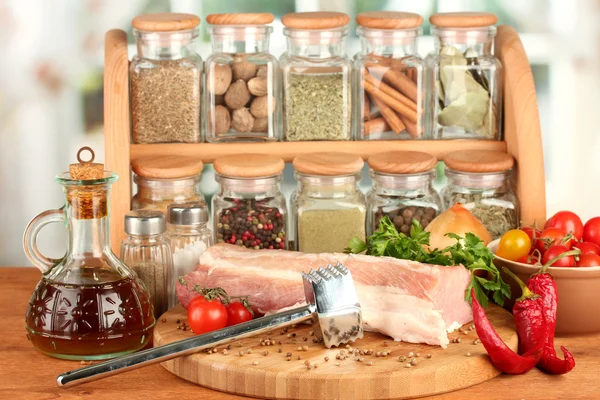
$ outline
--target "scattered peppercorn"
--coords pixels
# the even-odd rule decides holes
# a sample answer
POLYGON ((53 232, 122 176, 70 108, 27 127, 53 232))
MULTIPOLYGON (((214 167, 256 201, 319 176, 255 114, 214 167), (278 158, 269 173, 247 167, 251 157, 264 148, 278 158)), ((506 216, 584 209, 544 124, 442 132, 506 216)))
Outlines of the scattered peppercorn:
POLYGON ((166 318, 162 318, 161 321, 162 322, 164 323, 168 321, 167 320, 166 318))
POLYGON ((417 362, 416 358, 412 358, 410 363, 414 366, 417 365, 417 362))
POLYGON ((429 353, 425 356, 429 359, 432 357, 432 354, 429 353))
POLYGON ((327 357, 324 357, 324 361, 327 362, 329 361, 329 357, 325 356, 327 357))
POLYGON ((254 366, 258 365, 259 364, 258 361, 255 361, 251 364, 254 366))
POLYGON ((470 357, 471 355, 470 351, 469 353, 468 351, 466 354, 467 357, 470 357))
POLYGON ((278 353, 282 353, 283 349, 282 351, 282 348, 278 348, 278 353))
POLYGON ((263 356, 267 356, 269 353, 269 351, 267 350, 265 350, 262 352, 263 356))
POLYGON ((406 360, 406 356, 399 356, 398 360, 401 362, 407 361, 406 360))

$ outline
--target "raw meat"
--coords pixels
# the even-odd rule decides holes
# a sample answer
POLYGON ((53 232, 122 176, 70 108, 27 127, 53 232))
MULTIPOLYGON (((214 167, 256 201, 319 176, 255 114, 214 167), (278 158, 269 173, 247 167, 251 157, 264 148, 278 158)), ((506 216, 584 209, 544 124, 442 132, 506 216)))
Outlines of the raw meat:
POLYGON ((297 252, 278 250, 250 250, 231 245, 217 245, 210 248, 201 255, 199 267, 185 276, 187 287, 178 285, 177 292, 180 302, 186 307, 194 293, 187 290, 195 285, 203 287, 222 287, 232 296, 249 295, 251 303, 259 313, 275 312, 283 308, 304 303, 305 299, 300 272, 339 262, 351 271, 362 308, 364 323, 371 329, 405 342, 424 343, 446 347, 449 341, 446 333, 472 320, 471 308, 464 299, 465 290, 471 279, 470 272, 461 266, 451 267, 438 266, 391 258, 341 254, 305 254, 297 252))

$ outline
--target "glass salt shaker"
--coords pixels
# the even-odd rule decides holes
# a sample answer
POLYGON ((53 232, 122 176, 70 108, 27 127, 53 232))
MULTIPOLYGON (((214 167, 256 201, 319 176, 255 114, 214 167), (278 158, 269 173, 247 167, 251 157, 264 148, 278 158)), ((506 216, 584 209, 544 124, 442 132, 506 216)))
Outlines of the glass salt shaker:
POLYGON ((198 266, 200 256, 213 242, 212 233, 207 226, 208 220, 208 210, 206 204, 199 202, 190 202, 181 204, 172 204, 168 207, 167 218, 167 238, 170 243, 173 259, 172 270, 168 274, 169 278, 168 285, 168 307, 171 308, 178 304, 178 300, 176 291, 178 279, 194 269, 198 266))
POLYGON ((137 53, 130 63, 130 93, 132 136, 133 143, 199 142, 201 138, 201 98, 202 60, 195 50, 195 41, 198 36, 200 19, 196 15, 173 13, 158 13, 138 16, 133 19, 132 23, 137 44, 137 53))
POLYGON ((354 58, 354 88, 355 92, 353 97, 355 138, 359 140, 378 140, 419 139, 424 138, 424 103, 425 99, 424 86, 424 62, 419 56, 417 50, 417 41, 422 32, 423 18, 417 14, 400 12, 375 12, 359 13, 356 19, 358 24, 357 33, 361 40, 361 50, 354 58))
POLYGON ((370 174, 373 182, 373 187, 367 195, 367 236, 379 229, 380 220, 385 216, 389 218, 399 232, 409 235, 412 222, 415 218, 424 229, 443 209, 441 196, 433 187, 433 181, 436 175, 435 168, 438 160, 434 156, 423 152, 402 151, 377 154, 369 158, 368 163, 371 168, 370 174))
POLYGON ((446 165, 445 174, 449 180, 442 192, 442 196, 447 208, 459 202, 483 223, 494 240, 500 237, 507 231, 518 228, 520 211, 517 197, 513 189, 511 179, 514 160, 509 154, 495 151, 475 150, 465 150, 449 153, 443 158, 446 165))
POLYGON ((467 138, 501 140, 502 91, 502 67, 500 61, 492 55, 492 48, 496 30, 497 16, 491 13, 479 12, 459 12, 457 13, 440 13, 430 16, 431 33, 435 41, 435 51, 427 57, 428 81, 429 104, 431 113, 428 123, 432 138, 443 139, 467 138))
POLYGON ((283 15, 284 34, 287 38, 287 52, 280 57, 283 83, 283 123, 284 141, 342 140, 351 140, 351 62, 345 54, 344 47, 350 18, 346 14, 337 12, 302 12, 283 15))
POLYGON ((138 210, 128 212, 125 216, 125 231, 127 236, 122 242, 121 246, 120 257, 137 275, 144 283, 153 301, 156 319, 168 310, 168 283, 173 277, 169 276, 169 271, 172 271, 172 255, 170 246, 164 235, 166 228, 165 216, 162 212, 155 210, 138 210))
POLYGON ((267 25, 275 19, 271 13, 240 13, 238 14, 212 14, 207 17, 207 22, 211 24, 209 30, 214 53, 206 60, 206 85, 204 107, 206 139, 210 142, 237 141, 279 141, 280 134, 281 104, 279 92, 279 64, 276 58, 268 52, 270 35, 273 29, 267 25))

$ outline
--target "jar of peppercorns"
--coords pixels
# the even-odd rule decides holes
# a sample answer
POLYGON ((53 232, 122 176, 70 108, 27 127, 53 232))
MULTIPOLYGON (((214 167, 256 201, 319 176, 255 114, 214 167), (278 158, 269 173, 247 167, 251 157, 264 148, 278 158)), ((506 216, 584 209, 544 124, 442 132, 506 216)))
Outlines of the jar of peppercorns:
POLYGON ((403 151, 397 151, 378 154, 369 158, 368 163, 371 168, 370 172, 373 182, 373 186, 367 197, 367 235, 370 235, 379 228, 380 220, 387 215, 398 231, 408 235, 414 218, 425 228, 444 208, 440 194, 433 188, 433 181, 436 175, 435 170, 437 159, 432 155, 423 152, 403 151))
POLYGON ((219 158, 213 163, 216 174, 216 181, 220 184, 220 188, 213 198, 212 203, 215 243, 229 243, 253 249, 287 249, 287 213, 286 200, 280 190, 280 185, 284 163, 281 158, 258 154, 246 154, 219 158))

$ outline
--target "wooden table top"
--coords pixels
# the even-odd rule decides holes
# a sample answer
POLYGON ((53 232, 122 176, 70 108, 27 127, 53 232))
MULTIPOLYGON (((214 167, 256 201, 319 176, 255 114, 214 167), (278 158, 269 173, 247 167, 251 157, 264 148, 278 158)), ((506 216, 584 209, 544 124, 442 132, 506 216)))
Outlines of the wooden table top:
MULTIPOLYGON (((201 400, 242 399, 240 397, 205 389, 177 378, 158 365, 149 367, 69 389, 58 389, 55 384, 55 378, 59 373, 81 367, 80 362, 54 359, 37 352, 25 336, 24 319, 27 302, 40 276, 38 269, 0 267, 0 355, 0 399, 47 399, 51 398, 74 399, 82 397, 104 399, 168 399, 173 400, 188 399, 201 400)), ((535 369, 522 376, 502 375, 487 382, 470 388, 426 399, 473 400, 487 399, 506 400, 525 399, 529 400, 572 399, 600 399, 600 334, 559 338, 556 343, 566 346, 574 355, 577 365, 572 372, 564 376, 550 376, 535 369)))

